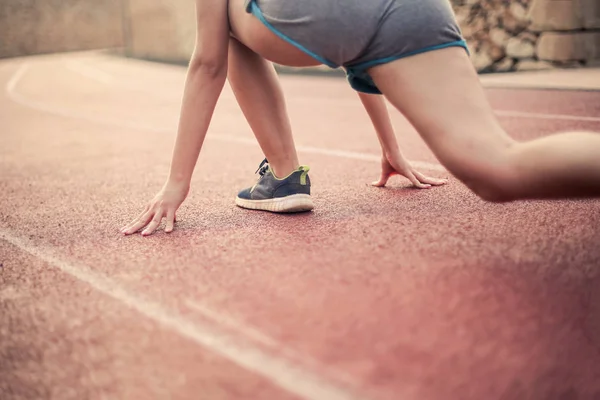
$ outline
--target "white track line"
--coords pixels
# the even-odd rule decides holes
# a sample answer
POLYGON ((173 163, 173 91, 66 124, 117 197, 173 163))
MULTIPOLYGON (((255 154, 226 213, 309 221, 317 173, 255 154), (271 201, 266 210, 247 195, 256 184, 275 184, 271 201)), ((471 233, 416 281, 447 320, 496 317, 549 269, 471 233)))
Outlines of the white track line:
POLYGON ((15 89, 17 84, 23 76, 28 69, 28 65, 24 63, 12 76, 10 80, 7 82, 6 89, 7 94, 8 94, 12 93, 15 89))
POLYGON ((5 241, 38 258, 69 275, 144 315, 149 318, 191 340, 211 351, 252 372, 263 377, 288 392, 305 399, 350 400, 365 399, 353 393, 348 389, 327 381, 318 375, 281 357, 274 356, 252 345, 243 337, 237 337, 208 324, 204 324, 188 321, 173 310, 169 310, 161 305, 129 291, 123 287, 116 281, 96 272, 84 265, 74 265, 58 257, 52 250, 34 245, 29 240, 20 238, 5 230, 0 229, 0 239, 5 241))
MULTIPOLYGON (((23 64, 16 72, 7 83, 6 90, 9 99, 23 106, 47 113, 73 119, 78 119, 99 124, 108 125, 114 127, 162 133, 171 133, 174 129, 162 128, 158 128, 154 126, 125 122, 119 119, 100 118, 95 116, 83 113, 76 113, 70 110, 57 107, 44 103, 28 99, 16 90, 18 84, 25 74, 29 67, 27 64, 23 64)), ((365 161, 380 161, 380 156, 372 154, 330 149, 320 148, 300 145, 296 147, 299 152, 365 161)), ((247 145, 258 146, 256 140, 243 137, 223 134, 217 135, 209 135, 205 138, 208 140, 215 140, 238 143, 247 145)), ((445 168, 440 164, 417 161, 410 161, 414 167, 433 171, 443 172, 447 172, 445 168)))
MULTIPOLYGON (((576 116, 577 115, 558 114, 538 113, 507 110, 494 110, 498 116, 516 118, 554 120, 583 121, 588 122, 600 122, 600 117, 576 116)), ((109 73, 96 67, 92 67, 80 61, 69 60, 66 64, 68 68, 75 72, 94 80, 104 83, 112 83, 128 87, 121 82, 119 82, 109 73)), ((394 107, 388 104, 388 110, 397 111, 394 107)), ((137 90, 141 90, 147 93, 155 93, 155 92, 134 88, 137 90)), ((335 99, 336 102, 340 102, 340 99, 335 99)))
POLYGON ((111 84, 115 81, 114 76, 104 71, 97 68, 91 68, 83 63, 75 60, 68 60, 65 64, 68 69, 90 79, 106 84, 111 84))
POLYGON ((29 64, 23 64, 10 79, 6 86, 6 93, 10 100, 23 106, 50 114, 72 119, 79 119, 94 123, 116 127, 162 133, 169 132, 169 130, 164 128, 158 128, 149 125, 133 124, 117 119, 100 118, 84 113, 75 113, 69 110, 47 104, 42 102, 31 100, 17 91, 16 88, 18 83, 29 69, 29 64))
MULTIPOLYGON (((230 359, 234 357, 227 350, 238 351, 229 342, 232 338, 221 338, 221 343, 215 344, 215 335, 222 337, 222 333, 216 333, 185 320, 156 304, 128 292, 111 279, 93 271, 88 267, 71 265, 57 258, 48 250, 41 250, 21 239, 0 229, 0 238, 43 260, 80 280, 89 284, 96 289, 120 301, 152 319, 171 328, 222 355, 230 359)), ((346 389, 334 388, 331 383, 324 383, 323 379, 296 366, 284 365, 287 361, 267 355, 254 348, 245 349, 247 354, 242 353, 242 359, 231 359, 236 363, 250 370, 271 379, 271 371, 283 370, 285 376, 272 379, 275 383, 294 394, 311 399, 353 399, 358 398, 346 389), (267 371, 256 371, 261 368, 265 357, 272 360, 267 360, 267 371), (288 386, 297 382, 302 388, 289 388, 288 386), (308 383, 298 381, 307 379, 305 375, 309 375, 308 383)), ((26 107, 68 118, 74 118, 107 125, 156 132, 168 132, 172 130, 136 124, 124 123, 120 120, 113 120, 76 113, 39 102, 33 101, 20 94, 16 89, 18 83, 28 70, 28 65, 23 65, 12 77, 5 88, 10 99, 26 107)), ((216 322, 221 326, 233 328, 242 334, 245 342, 247 338, 272 348, 277 348, 286 353, 291 352, 259 332, 246 327, 241 329, 240 324, 230 320, 225 321, 222 317, 217 318, 217 314, 196 303, 190 302, 187 305, 199 312, 206 318, 216 322)), ((350 153, 307 148, 314 153, 370 160, 380 160, 377 156, 358 153, 350 153)), ((256 140, 228 135, 221 135, 212 138, 214 139, 252 145, 256 145, 256 140)))
POLYGON ((322 376, 328 376, 334 378, 337 382, 353 385, 357 379, 337 371, 326 370, 320 362, 304 354, 300 354, 293 350, 284 346, 279 342, 263 333, 232 318, 222 312, 213 310, 204 305, 192 300, 186 300, 185 303, 188 307, 197 312, 204 318, 215 323, 218 326, 230 329, 238 333, 244 337, 252 340, 256 343, 279 352, 283 356, 291 360, 294 360, 306 366, 316 373, 318 373, 322 376))
POLYGON ((586 122, 600 122, 600 117, 595 117, 579 116, 560 114, 554 114, 536 113, 524 112, 505 110, 495 110, 496 114, 500 116, 522 118, 536 119, 553 120, 585 121, 586 122))
POLYGON ((208 320, 213 321, 219 326, 226 327, 240 333, 243 337, 248 338, 264 346, 275 349, 283 347, 278 342, 259 331, 251 327, 242 324, 225 315, 224 313, 215 311, 195 301, 190 300, 186 300, 185 305, 198 313, 208 320))

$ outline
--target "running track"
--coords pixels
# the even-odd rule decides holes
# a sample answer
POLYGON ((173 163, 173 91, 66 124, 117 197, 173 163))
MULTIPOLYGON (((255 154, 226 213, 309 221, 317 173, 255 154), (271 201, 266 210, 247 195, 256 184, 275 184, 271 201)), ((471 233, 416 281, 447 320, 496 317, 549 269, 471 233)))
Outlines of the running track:
MULTIPOLYGON (((378 174, 378 143, 359 101, 343 80, 319 77, 282 76, 302 163, 310 164, 316 210, 309 214, 286 216, 241 210, 232 203, 237 190, 254 182, 253 172, 263 157, 228 87, 222 96, 194 177, 192 192, 177 216, 180 220, 174 233, 124 237, 117 232, 159 188, 168 170, 185 72, 184 68, 116 58, 99 53, 77 53, 0 61, 0 399, 328 399, 341 400, 434 399, 600 399, 600 201, 523 202, 508 204, 485 204, 453 178, 447 186, 425 191, 411 189, 405 179, 394 178, 386 190, 367 186, 378 174)), ((505 127, 516 138, 527 139, 566 129, 600 130, 600 92, 488 89, 489 96, 505 127)), ((404 153, 428 174, 447 176, 425 145, 397 112, 392 113, 404 153)))

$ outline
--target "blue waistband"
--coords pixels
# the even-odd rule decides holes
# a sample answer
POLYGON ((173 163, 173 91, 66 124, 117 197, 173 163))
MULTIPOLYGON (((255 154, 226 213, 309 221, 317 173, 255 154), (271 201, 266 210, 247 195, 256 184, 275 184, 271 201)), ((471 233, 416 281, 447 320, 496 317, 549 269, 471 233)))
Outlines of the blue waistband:
MULTIPOLYGON (((344 66, 348 81, 352 88, 358 91, 371 94, 382 94, 366 71, 369 68, 394 61, 403 58, 435 50, 451 47, 463 47, 469 53, 465 39, 451 42, 427 47, 413 51, 397 55, 350 65, 344 66)), ((247 11, 259 19, 269 30, 282 39, 323 64, 331 68, 338 68, 340 66, 315 53, 281 32, 267 21, 255 0, 246 0, 245 6, 247 11)))

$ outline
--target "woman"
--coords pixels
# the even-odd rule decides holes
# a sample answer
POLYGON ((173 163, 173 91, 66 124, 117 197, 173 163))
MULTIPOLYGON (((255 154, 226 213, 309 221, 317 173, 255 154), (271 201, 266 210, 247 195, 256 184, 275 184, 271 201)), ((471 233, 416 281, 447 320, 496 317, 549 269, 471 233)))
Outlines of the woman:
MULTIPOLYGON (((257 186, 266 178, 263 196, 282 180, 276 176, 291 178, 290 189, 302 189, 302 175, 306 186, 306 170, 299 165, 281 92, 275 76, 265 60, 283 65, 300 67, 324 64, 345 67, 350 84, 374 110, 381 110, 383 100, 370 98, 381 93, 408 119, 444 166, 481 198, 490 201, 508 201, 521 199, 598 196, 600 192, 600 134, 577 132, 554 135, 522 143, 511 139, 499 124, 486 98, 447 0, 197 0, 197 34, 195 50, 189 65, 179 126, 169 177, 163 188, 138 217, 121 231, 129 235, 144 227, 142 234, 151 234, 166 216, 166 232, 172 232, 176 211, 187 195, 193 170, 218 98, 228 75, 239 102, 270 164, 257 186), (242 80, 239 76, 250 64, 253 78, 242 80), (258 107, 268 109, 268 113, 257 111, 258 107)), ((401 157, 386 154, 394 149, 390 139, 378 131, 384 147, 384 168, 390 167, 405 175, 416 173, 401 157)), ((253 190, 247 189, 238 195, 239 199, 252 201, 253 190)))

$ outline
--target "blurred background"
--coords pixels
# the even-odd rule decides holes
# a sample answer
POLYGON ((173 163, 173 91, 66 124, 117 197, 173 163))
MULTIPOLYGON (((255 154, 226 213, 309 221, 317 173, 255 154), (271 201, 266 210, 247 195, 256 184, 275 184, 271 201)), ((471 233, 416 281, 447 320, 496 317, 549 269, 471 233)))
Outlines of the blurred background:
MULTIPOLYGON (((102 49, 137 58, 181 64, 188 62, 193 47, 195 26, 193 0, 1 0, 0 5, 0 58, 15 57, 48 53, 102 49)), ((473 63, 479 72, 503 72, 560 68, 575 68, 598 64, 600 60, 600 0, 451 0, 459 22, 471 50, 473 63)))
MULTIPOLYGON (((367 396, 341 394, 357 387, 371 398, 449 400, 600 400, 600 200, 486 204, 456 181, 438 190, 416 191, 400 179, 385 191, 366 187, 379 173, 380 151, 368 114, 342 79, 313 79, 290 74, 281 80, 301 160, 311 165, 319 211, 311 215, 275 216, 240 211, 233 203, 235 194, 250 183, 263 154, 229 86, 220 97, 187 201, 174 234, 123 238, 117 230, 132 220, 168 176, 174 139, 178 128, 185 71, 195 41, 195 0, 0 0, 0 209, 0 400, 191 399, 279 400, 328 397, 319 393, 334 393, 337 399, 363 399, 367 396), (137 62, 132 58, 178 65, 137 62)), ((451 0, 481 79, 497 81, 485 91, 504 128, 517 140, 527 140, 570 129, 600 131, 600 67, 600 41, 600 0, 451 0)), ((406 157, 436 177, 449 176, 409 121, 390 107, 392 121, 406 157)))

